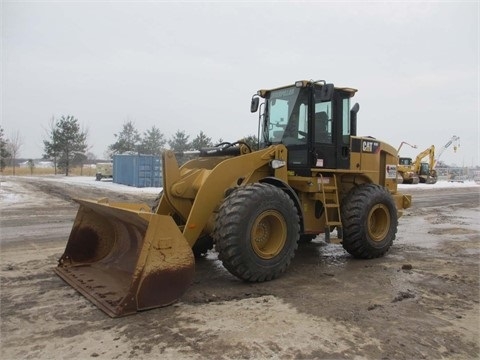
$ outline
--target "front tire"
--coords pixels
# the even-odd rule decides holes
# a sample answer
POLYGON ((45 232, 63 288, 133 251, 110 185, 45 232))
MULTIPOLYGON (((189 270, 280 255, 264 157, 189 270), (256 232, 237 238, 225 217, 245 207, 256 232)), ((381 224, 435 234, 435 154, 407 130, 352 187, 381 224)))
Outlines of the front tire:
POLYGON ((293 257, 298 246, 299 228, 299 218, 297 210, 292 200, 285 192, 280 189, 268 184, 255 183, 235 189, 225 200, 221 206, 217 215, 214 233, 214 241, 218 256, 227 270, 234 275, 243 280, 254 282, 270 281, 285 272, 293 257))
POLYGON ((389 191, 381 186, 374 184, 364 184, 352 189, 342 202, 341 214, 343 227, 343 239, 342 243, 345 250, 355 257, 367 259, 383 256, 391 246, 396 235, 398 223, 398 217, 395 203, 389 191))
MULTIPOLYGON (((213 239, 210 235, 206 235, 199 238, 196 242, 192 248, 194 255, 195 259, 205 258, 209 250, 213 249, 213 239)), ((163 191, 162 189, 153 202, 151 206, 151 212, 156 213, 162 197, 163 195, 163 191)))
POLYGON ((163 189, 162 189, 154 200, 151 206, 151 211, 155 214, 160 203, 160 201, 163 195, 163 189))

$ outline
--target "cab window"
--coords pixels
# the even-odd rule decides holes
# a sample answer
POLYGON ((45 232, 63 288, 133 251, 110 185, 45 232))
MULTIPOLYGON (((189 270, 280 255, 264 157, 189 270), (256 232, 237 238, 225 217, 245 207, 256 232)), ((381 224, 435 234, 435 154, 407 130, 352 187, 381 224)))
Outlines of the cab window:
POLYGON ((314 127, 314 141, 317 143, 326 143, 331 144, 333 140, 332 139, 332 104, 329 100, 329 102, 319 102, 315 104, 314 127))

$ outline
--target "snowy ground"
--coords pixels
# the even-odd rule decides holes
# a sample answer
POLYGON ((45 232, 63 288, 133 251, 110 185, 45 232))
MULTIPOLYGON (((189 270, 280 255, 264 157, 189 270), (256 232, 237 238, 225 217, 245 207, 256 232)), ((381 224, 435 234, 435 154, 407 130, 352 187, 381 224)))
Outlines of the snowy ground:
MULTIPOLYGON (((42 176, 41 179, 45 181, 53 181, 68 184, 76 184, 84 186, 91 186, 97 188, 102 188, 129 193, 133 193, 137 194, 141 193, 150 194, 158 194, 162 189, 162 187, 149 187, 139 188, 115 183, 110 179, 103 179, 97 182, 94 178, 85 176, 42 176)), ((470 180, 459 182, 455 182, 442 180, 434 184, 409 184, 411 185, 402 184, 398 185, 398 189, 403 192, 407 192, 411 189, 417 190, 418 189, 429 189, 456 188, 480 186, 480 184, 470 180)))
POLYGON ((94 177, 82 176, 67 176, 69 177, 63 176, 42 176, 38 178, 44 181, 48 181, 57 182, 68 184, 75 184, 85 186, 91 186, 97 188, 111 189, 117 191, 128 193, 133 193, 137 194, 141 193, 150 194, 157 194, 163 189, 160 187, 150 187, 138 188, 121 184, 115 183, 110 179, 103 179, 100 181, 96 181, 94 177))

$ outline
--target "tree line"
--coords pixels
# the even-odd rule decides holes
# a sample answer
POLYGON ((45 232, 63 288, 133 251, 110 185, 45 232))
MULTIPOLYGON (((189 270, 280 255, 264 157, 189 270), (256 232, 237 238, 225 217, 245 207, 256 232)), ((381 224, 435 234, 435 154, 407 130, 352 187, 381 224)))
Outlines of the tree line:
MULTIPOLYGON (((168 140, 158 127, 153 126, 142 133, 137 129, 133 121, 129 120, 124 122, 120 131, 114 134, 115 142, 108 146, 106 154, 111 160, 115 154, 140 154, 160 156, 163 151, 169 149, 179 153, 192 150, 196 150, 222 143, 222 138, 215 142, 202 131, 191 140, 184 130, 178 130, 168 140)), ((46 136, 43 142, 43 159, 53 161, 56 174, 59 168, 68 176, 70 169, 75 166, 83 165, 93 155, 88 152, 90 148, 87 142, 88 130, 81 127, 79 120, 70 114, 56 119, 52 118, 46 131, 46 136)), ((6 165, 6 159, 16 159, 21 144, 19 134, 16 142, 5 138, 0 126, 0 141, 1 171, 6 165)), ((253 149, 257 149, 257 137, 252 134, 242 139, 253 149)))

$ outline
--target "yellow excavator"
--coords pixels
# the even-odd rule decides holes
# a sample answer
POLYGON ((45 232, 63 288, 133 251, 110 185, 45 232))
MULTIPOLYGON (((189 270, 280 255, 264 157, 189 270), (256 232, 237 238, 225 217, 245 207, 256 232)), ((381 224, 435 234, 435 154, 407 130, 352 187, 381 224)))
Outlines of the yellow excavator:
MULTIPOLYGON (((415 169, 411 158, 407 157, 399 157, 399 162, 397 168, 397 182, 400 184, 417 184, 421 181, 415 169)), ((397 150, 397 153, 400 154, 400 151, 403 145, 407 145, 411 147, 416 149, 417 147, 416 145, 412 145, 404 141, 403 140, 397 150)))
POLYGON ((396 148, 371 136, 363 137, 356 135, 358 104, 351 106, 350 102, 357 90, 346 87, 337 87, 324 81, 304 81, 280 87, 260 90, 252 97, 251 112, 259 112, 259 150, 254 151, 242 140, 199 150, 198 157, 179 166, 173 151, 167 151, 162 155, 163 177, 163 192, 153 209, 146 203, 135 204, 111 202, 106 199, 94 200, 77 199, 80 207, 64 252, 55 270, 57 274, 110 316, 116 317, 171 304, 182 296, 193 280, 195 258, 214 246, 219 258, 231 274, 244 281, 257 282, 272 280, 285 272, 293 258, 299 242, 312 240, 319 234, 325 234, 326 241, 330 241, 330 232, 336 228, 344 249, 354 257, 368 259, 383 256, 391 246, 397 232, 398 219, 411 204, 411 196, 398 192, 396 179, 398 159, 396 148))
POLYGON ((401 175, 403 184, 416 184, 421 183, 434 184, 437 180, 437 174, 434 168, 435 162, 435 148, 433 144, 430 147, 419 153, 413 162, 411 158, 405 157, 399 157, 398 173, 401 175), (429 160, 428 162, 421 162, 427 155, 429 160))
POLYGON ((435 163, 436 165, 435 156, 435 147, 436 146, 432 145, 426 149, 418 154, 413 164, 415 173, 418 174, 419 179, 420 183, 433 184, 437 183, 437 173, 435 169, 435 163), (428 156, 428 162, 421 161, 428 156))
MULTIPOLYGON (((441 156, 447 148, 454 144, 454 152, 458 149, 459 145, 458 143, 460 139, 458 136, 454 135, 442 148, 437 157, 435 157, 435 146, 432 145, 421 152, 417 155, 413 162, 411 158, 405 157, 399 157, 399 165, 397 170, 401 177, 403 184, 416 184, 420 183, 433 184, 437 183, 438 177, 437 172, 435 168, 441 156), (428 161, 422 161, 427 157, 428 157, 428 161)), ((403 144, 407 144, 414 148, 417 146, 402 142, 398 150, 399 150, 403 144)))

